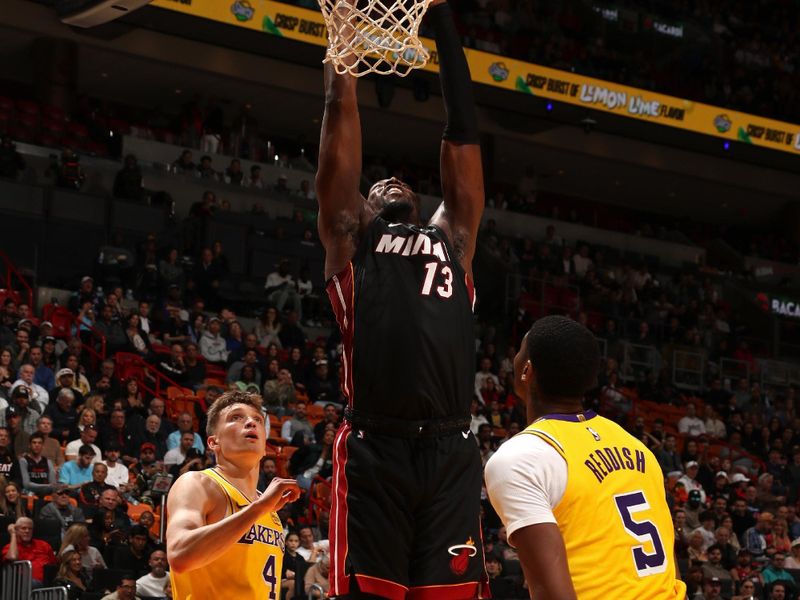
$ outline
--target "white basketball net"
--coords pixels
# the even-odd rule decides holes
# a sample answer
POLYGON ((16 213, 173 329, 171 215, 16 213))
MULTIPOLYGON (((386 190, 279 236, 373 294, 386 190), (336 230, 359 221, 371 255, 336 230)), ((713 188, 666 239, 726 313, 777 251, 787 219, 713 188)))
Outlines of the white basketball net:
POLYGON ((423 45, 418 37, 420 23, 432 0, 318 0, 327 26, 329 43, 324 62, 331 62, 338 74, 349 73, 357 78, 372 73, 383 75, 394 74, 404 77, 413 70, 424 67, 429 59, 429 52, 423 45))

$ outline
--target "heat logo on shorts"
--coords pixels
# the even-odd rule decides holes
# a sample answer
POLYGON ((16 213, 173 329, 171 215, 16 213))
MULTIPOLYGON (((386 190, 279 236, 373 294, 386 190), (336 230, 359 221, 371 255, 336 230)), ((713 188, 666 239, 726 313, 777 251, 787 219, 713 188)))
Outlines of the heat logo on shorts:
POLYGON ((462 575, 466 572, 470 558, 476 556, 477 552, 474 542, 470 536, 464 544, 452 546, 448 548, 448 553, 453 557, 450 561, 450 568, 453 573, 458 576, 462 575))

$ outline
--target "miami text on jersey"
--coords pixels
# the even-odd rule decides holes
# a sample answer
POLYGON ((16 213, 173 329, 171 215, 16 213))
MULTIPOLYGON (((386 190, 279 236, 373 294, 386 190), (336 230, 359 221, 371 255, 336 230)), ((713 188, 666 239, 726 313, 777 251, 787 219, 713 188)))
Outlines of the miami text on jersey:
POLYGON ((403 256, 428 255, 436 256, 442 262, 449 262, 450 260, 445 245, 440 241, 433 242, 431 238, 424 233, 417 233, 409 236, 387 234, 383 234, 378 241, 375 248, 375 253, 390 254, 395 254, 403 256))

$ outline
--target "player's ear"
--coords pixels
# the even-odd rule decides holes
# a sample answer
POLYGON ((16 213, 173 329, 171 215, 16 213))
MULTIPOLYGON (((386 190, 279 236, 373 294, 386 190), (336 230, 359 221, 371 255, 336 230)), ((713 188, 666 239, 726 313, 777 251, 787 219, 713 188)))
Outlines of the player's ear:
POLYGON ((217 439, 215 435, 210 435, 207 439, 207 447, 216 454, 219 447, 219 445, 217 439))

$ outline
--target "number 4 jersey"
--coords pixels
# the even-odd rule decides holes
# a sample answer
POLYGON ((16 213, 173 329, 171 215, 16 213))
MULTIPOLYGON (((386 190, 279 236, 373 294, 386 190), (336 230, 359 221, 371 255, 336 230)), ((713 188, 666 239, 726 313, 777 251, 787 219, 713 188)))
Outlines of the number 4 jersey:
MULTIPOLYGON (((244 536, 215 560, 202 568, 177 574, 172 573, 173 598, 177 600, 200 600, 249 599, 280 600, 280 582, 284 549, 284 536, 282 523, 276 513, 268 513, 255 522, 244 536)), ((215 468, 200 472, 217 483, 226 496, 227 508, 226 516, 237 512, 249 504, 248 499, 215 468)))
POLYGON ((548 522, 557 523, 564 541, 571 577, 578 600, 617 598, 622 600, 681 599, 685 598, 685 584, 677 579, 674 557, 674 533, 670 510, 666 504, 662 471, 652 452, 615 423, 588 411, 581 414, 548 415, 537 420, 522 432, 501 446, 486 466, 485 475, 489 497, 505 525, 513 545, 513 533, 527 526, 548 522))
POLYGON ((351 262, 346 269, 328 280, 327 291, 343 337, 343 389, 351 408, 366 414, 409 420, 468 416, 474 383, 474 364, 473 285, 454 254, 452 246, 442 230, 433 225, 422 227, 400 223, 390 223, 377 216, 367 229, 351 262))

